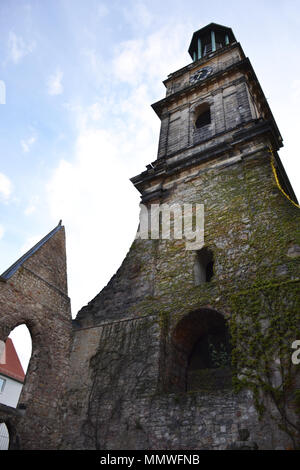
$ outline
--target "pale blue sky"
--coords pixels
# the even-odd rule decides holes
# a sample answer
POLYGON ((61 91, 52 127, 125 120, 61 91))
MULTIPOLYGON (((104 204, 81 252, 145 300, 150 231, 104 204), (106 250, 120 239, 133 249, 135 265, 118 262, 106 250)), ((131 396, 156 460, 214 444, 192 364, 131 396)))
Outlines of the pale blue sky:
POLYGON ((300 2, 285 0, 249 1, 140 0, 50 0, 0 0, 0 79, 6 84, 6 104, 0 104, 0 137, 0 270, 4 270, 62 219, 66 228, 68 257, 69 293, 72 299, 73 315, 102 289, 122 262, 137 229, 139 195, 128 179, 144 170, 145 165, 156 158, 160 121, 149 105, 165 96, 162 81, 171 72, 191 62, 187 51, 193 32, 213 21, 231 27, 253 65, 283 137, 285 146, 279 153, 295 190, 300 199, 299 165, 300 151, 298 145, 300 93, 300 2))

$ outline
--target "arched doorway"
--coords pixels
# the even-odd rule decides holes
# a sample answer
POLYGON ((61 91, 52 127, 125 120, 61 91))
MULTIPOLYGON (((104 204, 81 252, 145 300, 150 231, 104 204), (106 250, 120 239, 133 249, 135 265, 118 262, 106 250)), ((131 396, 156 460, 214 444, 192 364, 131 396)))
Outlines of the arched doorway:
POLYGON ((180 320, 174 329, 171 338, 171 351, 168 369, 170 391, 216 391, 231 387, 231 366, 230 339, 226 321, 222 314, 210 308, 205 308, 191 312, 180 320))

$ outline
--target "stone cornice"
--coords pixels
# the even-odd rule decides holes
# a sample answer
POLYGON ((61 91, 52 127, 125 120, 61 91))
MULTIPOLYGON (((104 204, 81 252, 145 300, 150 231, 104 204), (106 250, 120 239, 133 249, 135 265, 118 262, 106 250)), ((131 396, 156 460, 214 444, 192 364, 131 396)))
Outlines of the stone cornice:
POLYGON ((253 126, 245 128, 239 128, 232 134, 228 140, 217 144, 176 161, 172 162, 165 158, 157 161, 150 165, 147 170, 132 178, 131 181, 142 195, 142 200, 144 201, 161 196, 162 190, 156 187, 153 192, 143 194, 143 186, 161 177, 165 177, 194 166, 200 163, 220 157, 233 150, 236 145, 252 140, 261 135, 267 135, 276 144, 276 136, 274 130, 274 126, 272 121, 253 121, 253 126))

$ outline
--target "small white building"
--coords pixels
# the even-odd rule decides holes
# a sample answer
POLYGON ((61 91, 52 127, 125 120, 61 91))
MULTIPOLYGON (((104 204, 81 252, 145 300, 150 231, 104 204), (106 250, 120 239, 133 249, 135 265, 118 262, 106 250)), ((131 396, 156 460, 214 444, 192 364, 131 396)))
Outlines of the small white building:
MULTIPOLYGON (((16 408, 18 403, 25 377, 23 369, 13 344, 11 338, 8 338, 5 344, 5 354, 3 357, 6 359, 0 362, 0 403, 4 404, 11 407, 16 408)), ((8 449, 9 439, 8 431, 5 423, 0 423, 0 450, 4 450, 8 449)))

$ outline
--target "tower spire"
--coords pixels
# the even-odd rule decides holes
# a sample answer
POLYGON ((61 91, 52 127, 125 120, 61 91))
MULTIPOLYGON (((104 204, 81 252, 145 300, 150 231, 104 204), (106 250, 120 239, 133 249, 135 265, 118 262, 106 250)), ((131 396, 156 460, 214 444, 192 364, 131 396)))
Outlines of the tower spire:
POLYGON ((194 33, 189 47, 188 51, 193 60, 196 61, 232 43, 237 42, 231 28, 226 27, 215 23, 210 23, 210 24, 202 28, 194 33))

